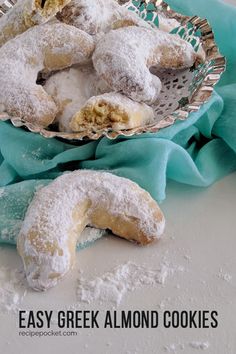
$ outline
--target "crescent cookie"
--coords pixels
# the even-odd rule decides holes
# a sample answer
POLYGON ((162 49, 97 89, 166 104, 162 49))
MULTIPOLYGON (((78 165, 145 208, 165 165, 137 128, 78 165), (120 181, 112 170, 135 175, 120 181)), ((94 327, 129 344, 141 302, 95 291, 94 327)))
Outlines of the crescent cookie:
POLYGON ((96 130, 109 128, 115 130, 120 130, 136 128, 144 124, 150 123, 154 121, 154 110, 149 106, 143 103, 136 102, 121 94, 112 92, 90 98, 78 113, 75 114, 70 124, 72 131, 76 132, 85 129, 94 129, 96 130))
POLYGON ((109 89, 103 80, 99 79, 92 65, 88 65, 70 68, 53 74, 46 82, 44 86, 45 91, 50 95, 51 95, 59 108, 56 118, 54 122, 58 124, 59 131, 64 132, 72 132, 70 125, 71 120, 75 113, 77 113, 84 105, 90 97, 104 93, 109 91, 109 89))
POLYGON ((183 40, 177 35, 170 34, 156 29, 132 26, 130 26, 111 31, 103 36, 97 43, 93 56, 93 62, 95 69, 100 77, 105 80, 113 91, 119 91, 128 96, 132 99, 139 102, 154 103, 160 94, 161 88, 161 83, 158 77, 151 74, 149 68, 154 67, 160 69, 181 69, 191 67, 197 62, 201 62, 205 59, 200 54, 195 52, 191 44, 183 40))
POLYGON ((146 245, 157 239, 163 233, 165 225, 165 219, 159 207, 149 194, 135 183, 125 178, 119 177, 109 173, 95 171, 79 170, 59 177, 50 184, 37 192, 27 211, 17 242, 18 251, 23 260, 27 278, 29 285, 36 290, 45 290, 56 285, 58 281, 70 270, 74 263, 76 252, 76 243, 87 224, 100 229, 110 229, 114 234, 130 241, 134 241, 142 245, 146 245))
POLYGON ((94 42, 91 36, 84 32, 74 27, 60 23, 55 23, 36 26, 8 42, 0 48, 0 80, 1 84, 0 97, 0 102, 3 106, 5 111, 12 116, 17 116, 29 122, 37 122, 38 125, 46 127, 53 122, 57 113, 58 109, 52 97, 48 95, 42 86, 36 84, 38 73, 42 71, 48 72, 65 68, 77 63, 83 63, 89 59, 94 49, 94 42))
POLYGON ((63 22, 74 26, 83 30, 92 35, 102 32, 106 33, 113 27, 113 23, 119 23, 119 27, 124 26, 130 25, 131 23, 136 25, 149 26, 145 21, 139 18, 136 14, 121 6, 117 1, 113 0, 73 0, 66 6, 65 6, 61 12, 57 14, 56 18, 63 22), (121 25, 119 21, 121 21, 121 25))
POLYGON ((16 4, 3 16, 0 19, 0 47, 7 41, 24 32, 31 27, 40 24, 44 23, 51 19, 57 12, 62 10, 65 5, 69 3, 70 0, 18 0, 16 4))

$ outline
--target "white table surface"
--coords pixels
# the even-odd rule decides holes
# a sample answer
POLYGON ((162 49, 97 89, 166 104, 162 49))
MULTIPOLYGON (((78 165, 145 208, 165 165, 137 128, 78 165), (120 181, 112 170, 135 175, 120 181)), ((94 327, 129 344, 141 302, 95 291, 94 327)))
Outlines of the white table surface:
MULTIPOLYGON (((235 218, 236 196, 236 172, 207 189, 195 188, 170 182, 167 191, 167 198, 162 206, 167 219, 167 228, 163 240, 155 245, 145 248, 141 248, 115 237, 110 237, 99 240, 93 246, 78 253, 76 266, 73 272, 54 289, 46 293, 28 293, 22 305, 22 309, 65 309, 67 305, 74 304, 78 272, 82 268, 85 277, 90 278, 110 270, 115 266, 131 260, 139 264, 145 264, 152 268, 157 268, 163 259, 175 266, 184 266, 184 272, 177 272, 174 276, 167 279, 166 283, 155 288, 142 288, 125 296, 118 310, 126 309, 177 310, 187 309, 192 310, 210 309, 219 311, 219 329, 148 329, 110 330, 98 329, 94 330, 82 329, 77 337, 51 339, 45 338, 41 339, 19 338, 16 316, 12 314, 0 314, 0 353, 13 354, 18 352, 24 354, 32 353, 37 354, 43 353, 48 354, 53 352, 58 354, 71 353, 94 353, 103 354, 134 353, 147 354, 168 352, 164 347, 170 348, 174 346, 178 350, 169 352, 174 353, 194 354, 203 351, 189 347, 189 343, 196 342, 209 342, 210 347, 203 352, 210 354, 236 354, 236 259, 235 255, 236 245, 236 223, 235 218), (232 275, 232 279, 228 281, 223 279, 220 274, 232 275), (176 345, 181 343, 186 349, 181 349, 176 345)), ((5 248, 0 250, 0 266, 16 268, 22 263, 14 248, 5 248)), ((98 308, 87 304, 84 309, 96 309, 98 308)), ((109 309, 105 305, 99 307, 100 311, 109 309)))

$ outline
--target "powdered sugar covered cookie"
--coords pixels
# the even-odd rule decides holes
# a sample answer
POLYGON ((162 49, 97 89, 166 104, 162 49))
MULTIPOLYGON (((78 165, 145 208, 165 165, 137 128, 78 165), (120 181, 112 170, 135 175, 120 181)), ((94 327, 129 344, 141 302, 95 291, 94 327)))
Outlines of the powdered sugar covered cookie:
POLYGON ((76 251, 76 243, 86 225, 91 225, 101 229, 110 229, 114 234, 129 240, 145 245, 155 240, 163 233, 165 225, 165 219, 159 207, 149 194, 135 183, 125 178, 119 177, 106 172, 80 170, 61 176, 45 187, 39 190, 28 209, 17 242, 18 251, 23 260, 29 285, 36 290, 45 290, 56 285, 58 281, 70 270, 74 263, 76 251))
POLYGON ((60 23, 36 26, 24 33, 8 42, 0 48, 0 80, 1 84, 0 97, 0 103, 8 114, 12 116, 18 116, 28 122, 37 122, 38 125, 46 127, 55 119, 58 109, 52 97, 48 95, 42 86, 36 84, 37 76, 40 71, 48 72, 65 68, 78 63, 82 63, 89 59, 94 49, 94 41, 88 34, 74 27, 60 23))
POLYGON ((173 35, 157 29, 129 26, 130 27, 121 28, 109 32, 98 41, 93 57, 94 67, 101 78, 105 80, 112 90, 121 92, 137 102, 155 103, 161 91, 161 83, 158 77, 151 74, 149 68, 154 67, 160 69, 181 69, 193 66, 197 61, 201 62, 203 59, 200 54, 196 53, 190 43, 181 39, 178 35, 173 35))
POLYGON ((24 32, 31 27, 37 25, 42 24, 48 21, 54 17, 58 11, 62 10, 65 5, 69 3, 70 0, 48 0, 44 1, 36 0, 18 0, 16 4, 3 16, 0 19, 0 46, 12 38, 24 32))
POLYGON ((111 92, 99 96, 91 97, 85 104, 80 111, 75 114, 70 125, 73 131, 78 131, 92 129, 98 130, 105 129, 120 130, 136 128, 149 123, 153 123, 155 115, 153 109, 149 106, 143 103, 138 103, 119 93, 111 92))
POLYGON ((45 91, 51 96, 52 96, 59 108, 56 118, 55 123, 58 123, 59 131, 66 132, 71 132, 70 122, 71 122, 73 116, 80 110, 90 97, 106 92, 110 90, 103 80, 99 79, 92 65, 90 65, 75 67, 77 68, 72 68, 58 72, 50 77, 47 81, 44 87, 45 91))

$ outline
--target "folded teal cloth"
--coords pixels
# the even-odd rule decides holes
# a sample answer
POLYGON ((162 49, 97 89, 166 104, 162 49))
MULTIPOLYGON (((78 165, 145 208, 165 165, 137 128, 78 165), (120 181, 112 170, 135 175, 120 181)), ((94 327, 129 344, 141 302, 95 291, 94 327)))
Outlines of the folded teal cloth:
POLYGON ((223 54, 227 57, 228 67, 211 100, 202 107, 199 112, 191 114, 189 120, 177 122, 174 126, 165 129, 155 134, 149 134, 128 138, 121 137, 113 141, 107 139, 75 145, 54 139, 50 140, 29 132, 13 127, 10 123, 0 122, 0 188, 0 233, 0 242, 14 243, 26 210, 36 190, 64 172, 77 169, 87 169, 108 170, 120 176, 128 177, 150 192, 156 200, 161 201, 165 199, 165 191, 167 179, 196 186, 206 187, 236 169, 236 48, 234 39, 236 35, 236 8, 224 4, 219 0, 169 0, 169 4, 178 11, 190 15, 197 15, 208 18, 215 31, 217 42, 223 54))

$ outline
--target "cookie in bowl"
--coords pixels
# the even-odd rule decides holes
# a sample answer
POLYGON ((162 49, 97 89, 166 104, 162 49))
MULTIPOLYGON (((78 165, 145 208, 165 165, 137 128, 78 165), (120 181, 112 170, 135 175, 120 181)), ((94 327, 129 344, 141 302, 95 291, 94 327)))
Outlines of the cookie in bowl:
POLYGON ((81 109, 81 110, 74 115, 71 121, 70 126, 73 132, 79 131, 82 129, 93 129, 98 130, 105 129, 120 130, 136 128, 144 124, 150 124, 154 122, 155 114, 152 108, 144 103, 138 103, 119 93, 112 92, 90 98, 81 109))

